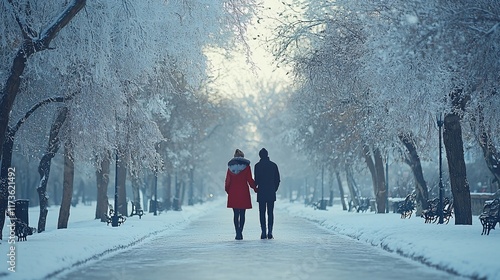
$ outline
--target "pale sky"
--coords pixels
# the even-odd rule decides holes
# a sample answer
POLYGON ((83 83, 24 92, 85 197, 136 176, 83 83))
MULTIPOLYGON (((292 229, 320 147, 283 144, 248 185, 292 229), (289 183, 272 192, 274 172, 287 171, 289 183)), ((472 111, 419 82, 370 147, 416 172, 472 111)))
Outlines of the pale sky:
MULTIPOLYGON (((258 95, 259 90, 258 84, 265 83, 289 85, 291 82, 286 74, 287 70, 283 68, 278 68, 273 64, 274 58, 266 47, 265 39, 271 36, 274 21, 263 16, 263 20, 258 23, 254 20, 252 25, 249 26, 247 34, 247 42, 250 47, 252 54, 250 59, 254 65, 248 63, 242 46, 237 50, 227 50, 233 57, 231 58, 225 57, 222 50, 206 53, 217 72, 213 74, 218 77, 218 88, 224 95, 238 97, 249 95, 258 95)), ((271 15, 277 12, 282 6, 279 1, 273 1, 265 4, 267 8, 271 7, 271 9, 265 9, 264 12, 271 15)))
MULTIPOLYGON (((251 63, 247 61, 247 57, 243 45, 238 46, 238 50, 215 50, 207 54, 207 55, 215 70, 213 74, 216 78, 216 87, 220 94, 234 101, 244 110, 248 109, 245 96, 257 101, 262 93, 271 92, 276 93, 283 92, 284 88, 289 87, 292 83, 291 79, 283 65, 278 68, 274 62, 274 58, 270 51, 271 43, 266 43, 266 39, 272 37, 273 25, 276 21, 262 15, 262 19, 258 24, 256 18, 248 28, 246 36, 251 53, 251 63), (229 52, 229 56, 224 54, 229 52)), ((247 137, 240 147, 247 150, 255 150, 263 145, 267 145, 269 143, 264 143, 256 123, 252 122, 251 116, 245 126, 244 130, 248 132, 247 137)), ((279 1, 272 1, 273 5, 272 9, 264 9, 264 12, 269 13, 272 18, 278 10, 283 8, 279 1)), ((266 3, 266 7, 270 8, 270 4, 266 3)), ((250 117, 253 113, 249 112, 250 117)))

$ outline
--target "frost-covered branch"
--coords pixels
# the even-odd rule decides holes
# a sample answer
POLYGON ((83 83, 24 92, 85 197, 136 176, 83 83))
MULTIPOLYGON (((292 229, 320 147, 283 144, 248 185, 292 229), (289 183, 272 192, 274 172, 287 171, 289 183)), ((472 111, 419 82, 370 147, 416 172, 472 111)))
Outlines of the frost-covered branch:
POLYGON ((78 13, 86 4, 86 0, 72 0, 71 3, 66 6, 65 10, 60 13, 51 24, 49 24, 47 28, 41 32, 36 44, 35 45, 36 51, 39 51, 48 48, 51 41, 55 38, 59 31, 65 27, 78 13))
MULTIPOLYGON (((29 16, 31 12, 31 8, 29 2, 26 5, 25 10, 25 14, 27 14, 23 17, 20 17, 17 12, 14 12, 15 19, 19 26, 22 33, 23 37, 25 40, 29 40, 33 39, 37 36, 37 32, 32 28, 29 25, 26 21, 26 18, 29 16)), ((12 0, 8 0, 9 4, 10 3, 13 7, 14 5, 12 0)))
POLYGON ((28 111, 26 113, 12 128, 10 133, 9 134, 13 133, 15 134, 22 124, 39 108, 47 104, 57 102, 64 102, 72 99, 73 96, 68 96, 66 97, 54 97, 48 98, 39 102, 36 104, 28 111))

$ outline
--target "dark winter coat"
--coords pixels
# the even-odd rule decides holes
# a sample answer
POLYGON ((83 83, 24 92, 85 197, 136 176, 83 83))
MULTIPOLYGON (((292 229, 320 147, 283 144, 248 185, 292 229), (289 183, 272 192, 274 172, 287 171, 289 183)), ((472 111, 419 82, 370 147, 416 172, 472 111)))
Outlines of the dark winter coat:
POLYGON ((242 157, 235 157, 228 162, 228 168, 225 181, 225 190, 228 195, 227 208, 246 209, 250 209, 252 208, 250 192, 249 187, 253 188, 256 192, 256 187, 252 175, 250 165, 250 161, 242 157))
POLYGON ((274 162, 270 161, 269 157, 265 157, 260 160, 255 166, 254 173, 255 171, 255 183, 257 186, 257 202, 267 202, 276 201, 276 193, 279 187, 280 181, 280 176, 279 171, 277 166, 274 162))

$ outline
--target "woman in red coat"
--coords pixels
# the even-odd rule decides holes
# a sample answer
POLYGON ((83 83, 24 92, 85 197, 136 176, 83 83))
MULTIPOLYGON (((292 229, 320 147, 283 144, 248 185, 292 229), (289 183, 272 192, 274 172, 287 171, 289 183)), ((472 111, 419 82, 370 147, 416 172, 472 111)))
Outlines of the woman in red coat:
POLYGON ((225 181, 225 190, 228 195, 227 208, 233 208, 234 216, 234 224, 236 232, 236 240, 243 240, 242 232, 245 221, 245 210, 252 208, 250 192, 249 187, 253 188, 255 192, 257 192, 254 180, 253 181, 250 165, 250 161, 244 158, 244 154, 241 150, 236 149, 234 156, 235 157, 228 162, 228 168, 225 181))

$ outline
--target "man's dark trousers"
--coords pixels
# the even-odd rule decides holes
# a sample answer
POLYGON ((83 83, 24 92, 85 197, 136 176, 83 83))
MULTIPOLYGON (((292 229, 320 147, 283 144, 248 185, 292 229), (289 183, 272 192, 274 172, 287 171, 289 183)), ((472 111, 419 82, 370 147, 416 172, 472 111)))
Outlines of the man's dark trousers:
POLYGON ((268 224, 268 233, 272 233, 273 228, 274 216, 273 209, 274 211, 274 201, 270 201, 268 202, 259 202, 259 206, 260 222, 263 235, 264 234, 266 234, 266 207, 267 209, 268 221, 267 226, 268 224))

